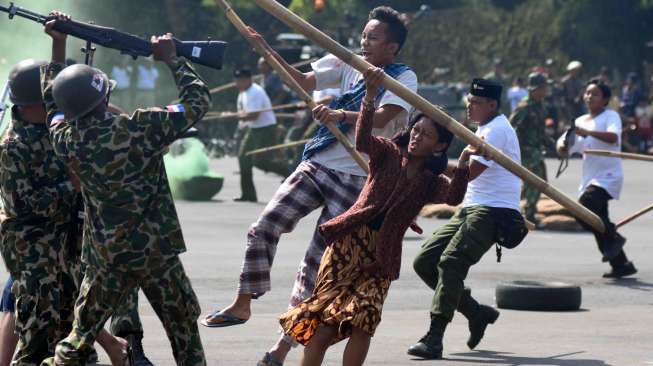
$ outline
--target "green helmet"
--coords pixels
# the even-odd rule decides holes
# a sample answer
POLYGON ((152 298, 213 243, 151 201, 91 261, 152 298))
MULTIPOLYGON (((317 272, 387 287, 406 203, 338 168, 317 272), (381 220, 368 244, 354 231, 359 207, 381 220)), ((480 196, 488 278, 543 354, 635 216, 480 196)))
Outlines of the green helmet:
POLYGON ((9 75, 9 80, 10 100, 14 105, 23 106, 43 103, 40 81, 40 67, 48 62, 27 59, 20 62, 14 66, 9 75))
POLYGON ((74 120, 82 117, 89 113, 101 103, 105 101, 110 92, 115 87, 115 81, 109 79, 105 73, 98 69, 82 64, 76 64, 68 67, 63 70, 58 74, 53 83, 53 95, 55 102, 59 108, 64 114, 68 120, 74 120))

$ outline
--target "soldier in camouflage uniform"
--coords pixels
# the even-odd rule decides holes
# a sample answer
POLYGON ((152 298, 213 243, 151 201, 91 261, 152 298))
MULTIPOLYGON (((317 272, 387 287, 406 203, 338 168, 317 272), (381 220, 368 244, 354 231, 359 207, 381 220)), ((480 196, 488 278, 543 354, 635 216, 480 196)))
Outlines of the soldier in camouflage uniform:
MULTIPOLYGON (((7 268, 15 279, 12 291, 16 296, 16 329, 19 336, 19 341, 12 365, 38 365, 42 359, 54 354, 55 346, 72 328, 74 304, 81 279, 79 265, 81 232, 75 222, 80 195, 74 188, 64 164, 55 156, 49 138, 39 79, 39 68, 46 63, 27 59, 15 66, 10 75, 11 99, 14 105, 11 124, 0 145, 0 197, 6 215, 0 222, 0 249, 7 268)), ((107 352, 118 359, 125 345, 104 332, 102 339, 107 352)))
MULTIPOLYGON (((521 157, 523 166, 544 180, 547 181, 546 169, 543 152, 547 138, 545 131, 545 110, 542 102, 548 92, 548 81, 544 74, 538 73, 531 73, 529 76, 529 83, 528 87, 529 95, 520 102, 510 118, 510 122, 515 129, 520 143, 521 157)), ((537 205, 541 192, 530 184, 524 182, 522 193, 522 197, 526 202, 524 209, 524 216, 532 222, 536 222, 535 215, 537 212, 537 205)))
POLYGON ((83 261, 87 267, 76 305, 73 331, 57 345, 55 357, 44 361, 42 365, 81 365, 94 340, 108 318, 125 299, 128 289, 140 286, 162 322, 172 346, 172 351, 178 365, 206 365, 196 321, 200 311, 199 304, 178 255, 186 250, 163 162, 163 155, 167 147, 205 114, 211 104, 208 88, 188 63, 176 56, 176 50, 170 34, 152 39, 153 59, 165 62, 171 69, 180 92, 180 104, 165 108, 138 109, 132 116, 111 114, 106 111, 111 84, 103 72, 85 65, 74 65, 63 70, 65 55, 65 36, 51 29, 55 21, 46 23, 46 31, 53 37, 53 58, 51 63, 41 69, 43 96, 50 123, 50 135, 55 152, 67 165, 80 182, 85 208, 83 261))

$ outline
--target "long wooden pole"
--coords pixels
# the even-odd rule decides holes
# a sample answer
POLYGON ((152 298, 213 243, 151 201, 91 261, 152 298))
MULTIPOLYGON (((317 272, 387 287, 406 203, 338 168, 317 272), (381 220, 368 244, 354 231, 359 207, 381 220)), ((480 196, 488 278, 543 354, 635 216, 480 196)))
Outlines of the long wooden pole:
MULTIPOLYGON (((271 107, 258 110, 249 111, 245 112, 248 114, 252 114, 264 112, 273 111, 281 109, 288 109, 292 108, 297 109, 302 109, 307 107, 307 104, 304 102, 298 102, 296 103, 292 103, 276 105, 271 107)), ((211 119, 229 119, 238 118, 240 114, 239 112, 209 112, 204 116, 204 120, 211 119)), ((332 98, 327 96, 326 98, 316 101, 317 104, 321 104, 328 103, 332 98)))
MULTIPOLYGON (((477 147, 482 145, 492 159, 505 168, 568 209, 576 216, 587 223, 599 232, 605 232, 605 226, 599 217, 572 199, 526 169, 503 153, 485 142, 454 119, 435 106, 394 79, 385 75, 383 82, 384 87, 412 105, 449 130, 466 143, 477 147)), ((274 0, 254 0, 258 5, 296 31, 302 34, 357 70, 363 72, 373 66, 362 58, 356 55, 290 11, 274 0)))
POLYGON ((649 161, 653 162, 653 156, 640 154, 628 153, 618 152, 606 150, 590 150, 592 149, 583 151, 585 154, 612 157, 626 159, 634 160, 649 161))
POLYGON ((250 151, 245 154, 246 156, 259 154, 284 149, 298 146, 306 144, 306 143, 311 140, 308 139, 304 139, 306 140, 300 140, 282 144, 276 145, 271 146, 250 151))
MULTIPOLYGON (((286 84, 297 93, 300 98, 312 109, 317 108, 317 104, 312 98, 299 84, 284 68, 274 56, 259 43, 252 40, 248 37, 248 32, 246 24, 241 20, 226 0, 216 0, 216 2, 224 11, 227 17, 239 31, 254 47, 257 51, 277 73, 286 84)), ((368 164, 359 152, 356 151, 351 143, 348 139, 333 123, 324 124, 335 137, 343 146, 356 162, 365 172, 369 172, 368 164)))
POLYGON ((619 228, 627 224, 648 212, 652 210, 653 210, 653 204, 650 205, 644 208, 625 218, 616 224, 616 227, 619 228))
MULTIPOLYGON (((236 85, 235 82, 230 82, 214 88, 210 90, 211 95, 212 94, 216 94, 233 88, 237 86, 236 85)), ((317 59, 313 59, 301 61, 292 65, 294 67, 300 67, 313 62, 317 59)), ((258 74, 253 76, 253 80, 257 81, 263 78, 263 74, 258 74)))

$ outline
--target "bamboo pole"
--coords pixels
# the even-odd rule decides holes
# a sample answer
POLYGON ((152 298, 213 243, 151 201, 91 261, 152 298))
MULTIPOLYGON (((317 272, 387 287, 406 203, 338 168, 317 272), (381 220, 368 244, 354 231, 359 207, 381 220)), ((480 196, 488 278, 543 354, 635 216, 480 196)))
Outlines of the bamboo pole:
MULTIPOLYGON (((230 82, 214 88, 210 90, 211 95, 212 94, 216 94, 232 88, 237 87, 236 86, 235 82, 230 82)), ((317 59, 313 58, 312 59, 306 60, 296 63, 291 66, 295 67, 300 67, 313 62, 317 59)), ((257 81, 263 79, 263 74, 257 74, 252 77, 254 81, 257 81)))
MULTIPOLYGON (((587 223, 599 232, 605 232, 605 226, 599 217, 520 165, 498 150, 485 142, 454 119, 435 106, 394 79, 385 75, 383 82, 383 86, 449 130, 466 143, 477 147, 482 146, 489 156, 500 165, 530 184, 568 209, 576 216, 587 223)), ((296 31, 302 34, 360 72, 364 72, 372 66, 362 58, 356 55, 290 11, 274 0, 255 0, 258 5, 296 31)))
MULTIPOLYGON (((278 105, 258 110, 248 111, 245 113, 252 114, 273 111, 281 109, 288 109, 292 108, 297 109, 302 109, 307 107, 307 104, 304 102, 298 102, 292 103, 278 105)), ((205 120, 218 119, 228 119, 239 118, 240 112, 210 112, 204 115, 205 120)), ((327 97, 316 101, 317 104, 322 104, 327 103, 333 98, 327 97)), ((286 116, 282 116, 284 117, 289 118, 286 116)))
MULTIPOLYGON (((312 98, 284 68, 275 57, 260 44, 251 40, 248 36, 248 32, 246 24, 241 20, 226 0, 216 0, 217 5, 223 9, 227 17, 239 31, 254 47, 257 51, 276 72, 287 85, 312 109, 317 108, 317 104, 312 98)), ((365 172, 369 172, 368 164, 359 152, 355 150, 352 144, 348 139, 333 123, 324 124, 335 137, 343 146, 356 162, 365 172)))
POLYGON ((590 155, 604 156, 611 157, 626 159, 634 160, 649 161, 653 162, 653 156, 647 155, 630 153, 618 152, 606 150, 593 150, 585 150, 584 153, 590 155))
POLYGON ((250 151, 245 154, 246 156, 260 154, 283 149, 290 148, 306 144, 306 143, 311 140, 308 139, 304 139, 306 140, 300 140, 282 144, 275 145, 271 146, 250 151))
POLYGON ((644 208, 625 218, 618 223, 616 224, 616 228, 619 228, 627 224, 648 212, 652 210, 653 210, 653 204, 650 205, 644 208))

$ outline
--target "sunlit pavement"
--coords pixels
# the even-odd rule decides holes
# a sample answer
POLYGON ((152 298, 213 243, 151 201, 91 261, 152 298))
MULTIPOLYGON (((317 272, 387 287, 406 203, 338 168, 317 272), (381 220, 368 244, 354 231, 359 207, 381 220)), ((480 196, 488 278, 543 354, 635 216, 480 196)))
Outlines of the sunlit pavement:
MULTIPOLYGON (((601 274, 610 268, 601 261, 591 234, 533 232, 517 250, 505 251, 501 263, 497 263, 492 249, 471 271, 467 283, 480 301, 494 305, 494 289, 498 282, 518 279, 561 280, 582 286, 582 310, 575 312, 534 312, 502 310, 499 320, 489 328, 478 350, 470 351, 465 344, 468 333, 465 319, 458 315, 447 329, 445 340, 445 361, 413 361, 405 350, 424 334, 428 326, 428 310, 432 293, 414 274, 411 265, 418 248, 426 237, 409 232, 405 240, 401 278, 392 284, 384 309, 383 320, 373 340, 366 365, 521 365, 592 366, 607 365, 624 366, 653 365, 653 212, 620 230, 628 239, 625 250, 640 272, 629 280, 615 281, 601 279, 601 274)), ((183 202, 176 203, 189 249, 182 259, 201 303, 204 315, 230 303, 234 295, 245 245, 245 236, 249 226, 264 207, 264 203, 251 204, 235 203, 230 199, 240 194, 236 159, 220 159, 212 162, 212 168, 225 176, 225 186, 212 202, 199 203, 183 202)), ((295 271, 314 229, 317 212, 302 221, 293 233, 281 238, 272 274, 273 290, 254 303, 253 316, 246 324, 233 327, 210 329, 199 326, 209 365, 254 365, 277 338, 277 316, 285 310, 295 271)), ((616 221, 653 202, 653 163, 629 161, 625 163, 625 185, 621 200, 611 202, 611 217, 616 221)), ((168 341, 158 320, 141 293, 140 311, 145 327, 144 345, 148 356, 156 365, 174 365, 168 341)), ((580 177, 580 160, 573 160, 561 179, 551 179, 552 183, 574 198, 580 177)), ((268 201, 282 178, 256 171, 255 178, 260 201, 268 201)), ((324 365, 340 365, 344 342, 329 349, 324 365)), ((420 218, 419 223, 428 234, 446 221, 420 218)), ((297 365, 301 349, 291 351, 286 365, 297 365)), ((554 177, 557 161, 548 160, 549 177, 554 177)), ((100 351, 100 360, 108 363, 105 355, 100 351)))

